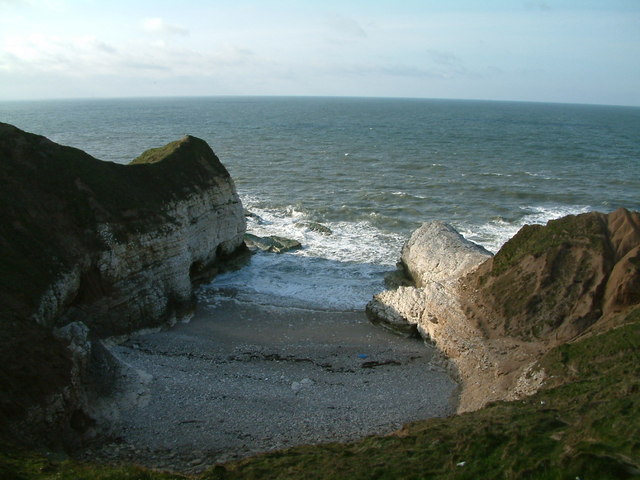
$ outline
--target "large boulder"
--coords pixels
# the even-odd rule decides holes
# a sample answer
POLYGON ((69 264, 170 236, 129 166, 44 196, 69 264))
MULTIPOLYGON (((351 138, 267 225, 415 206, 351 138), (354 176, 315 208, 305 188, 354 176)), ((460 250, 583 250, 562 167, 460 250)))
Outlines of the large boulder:
POLYGON ((444 283, 455 282, 490 257, 491 253, 481 246, 466 239, 450 225, 439 221, 425 223, 413 233, 402 249, 401 262, 408 273, 418 287, 423 287, 431 282, 444 283))
POLYGON ((429 336, 429 326, 437 322, 437 316, 426 307, 432 297, 436 296, 442 300, 448 298, 446 293, 453 289, 459 280, 491 257, 491 253, 482 247, 467 240, 450 225, 437 221, 425 223, 413 233, 402 249, 401 263, 416 286, 403 286, 377 294, 366 306, 366 313, 371 322, 382 326, 396 333, 409 336, 420 330, 424 336, 429 336), (426 322, 422 322, 423 316, 426 322))

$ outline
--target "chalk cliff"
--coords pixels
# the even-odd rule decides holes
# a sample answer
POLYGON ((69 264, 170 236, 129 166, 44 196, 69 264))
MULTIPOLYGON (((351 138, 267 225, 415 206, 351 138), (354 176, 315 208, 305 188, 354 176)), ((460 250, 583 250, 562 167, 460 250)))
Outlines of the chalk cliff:
MULTIPOLYGON (((232 179, 205 141, 189 136, 158 149, 149 150, 127 166, 100 161, 77 149, 60 145, 7 124, 0 124, 0 267, 0 299, 2 306, 0 357, 3 367, 0 380, 5 387, 0 399, 2 416, 16 418, 38 405, 44 418, 57 408, 58 415, 51 423, 71 423, 79 398, 73 386, 97 361, 110 362, 100 355, 93 339, 128 333, 138 329, 164 325, 188 315, 193 306, 193 284, 211 275, 220 261, 244 246, 245 216, 232 179)), ((83 416, 75 411, 76 420, 83 416)))
POLYGON ((378 294, 366 307, 370 320, 393 330, 406 332, 412 325, 423 336, 432 340, 453 365, 461 381, 460 411, 475 410, 492 401, 518 399, 536 392, 545 382, 545 371, 536 365, 541 356, 555 346, 598 331, 606 330, 620 323, 629 309, 640 302, 640 218, 638 213, 621 209, 607 215, 595 212, 551 221, 545 226, 526 226, 494 256, 465 240, 451 227, 438 222, 425 224, 414 233, 403 249, 402 262, 416 286, 399 288, 378 294))

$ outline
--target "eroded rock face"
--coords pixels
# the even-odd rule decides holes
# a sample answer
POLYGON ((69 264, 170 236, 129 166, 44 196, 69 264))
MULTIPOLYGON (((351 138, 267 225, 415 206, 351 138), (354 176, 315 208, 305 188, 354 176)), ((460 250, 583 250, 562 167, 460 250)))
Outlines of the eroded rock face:
POLYGON ((205 141, 189 136, 160 148, 147 151, 129 166, 100 161, 79 150, 59 145, 43 137, 25 132, 6 124, 0 124, 0 243, 1 254, 0 299, 3 306, 2 327, 7 334, 0 339, 0 361, 12 363, 12 368, 2 374, 2 382, 13 387, 0 396, 3 411, 21 412, 13 403, 23 406, 38 404, 45 417, 53 410, 46 406, 46 398, 58 398, 65 417, 77 402, 78 394, 70 391, 83 382, 82 371, 92 370, 85 364, 92 355, 79 355, 76 347, 78 335, 55 337, 52 330, 66 331, 66 325, 86 325, 88 339, 95 344, 97 338, 128 333, 143 328, 161 326, 189 314, 193 304, 193 284, 213 274, 220 260, 244 247, 243 238, 246 225, 242 207, 232 179, 205 141), (56 372, 55 383, 40 376, 40 370, 56 372), (35 339, 17 349, 15 340, 22 337, 35 339))
POLYGON ((460 279, 491 258, 491 254, 481 247, 466 240, 452 226, 439 222, 424 223, 403 246, 401 261, 417 286, 403 286, 375 295, 366 308, 369 319, 374 323, 382 324, 391 331, 404 331, 411 327, 419 332, 421 336, 432 341, 444 355, 452 361, 452 373, 457 374, 463 386, 459 407, 460 411, 472 410, 480 406, 475 400, 478 396, 472 383, 483 382, 482 375, 471 375, 471 369, 481 373, 490 371, 494 366, 491 354, 485 346, 481 332, 467 319, 462 307, 460 289, 460 279))
POLYGON ((397 333, 410 335, 417 329, 425 336, 430 336, 430 330, 439 323, 440 309, 453 312, 459 310, 458 302, 452 300, 457 297, 457 282, 464 276, 491 257, 491 253, 482 247, 467 240, 450 225, 438 221, 425 223, 413 233, 402 249, 401 262, 416 286, 404 286, 375 295, 373 299, 365 308, 371 321, 397 333), (439 302, 433 302, 434 298, 438 298, 439 302))
POLYGON ((550 221, 546 226, 525 226, 499 251, 491 262, 487 262, 475 275, 466 281, 470 289, 478 290, 477 298, 467 302, 470 316, 490 337, 508 335, 522 340, 561 343, 580 335, 592 325, 606 321, 640 300, 640 264, 639 260, 640 238, 640 218, 638 213, 620 209, 609 214, 594 212, 550 221))
POLYGON ((454 365, 462 384, 459 411, 475 410, 494 400, 513 400, 535 393, 545 380, 544 371, 536 367, 536 360, 553 346, 615 325, 624 318, 624 312, 640 302, 640 215, 621 209, 607 215, 595 212, 551 221, 545 226, 526 226, 493 257, 472 246, 451 228, 440 223, 424 224, 403 247, 402 261, 416 283, 417 287, 403 287, 376 295, 366 308, 373 322, 386 322, 391 330, 398 330, 397 325, 415 325, 421 335, 432 340, 454 365))
POLYGON ((455 282, 460 278, 468 273, 490 257, 491 253, 481 246, 467 240, 450 225, 437 221, 425 223, 413 233, 402 249, 401 261, 406 270, 414 281, 417 287, 423 287, 432 282, 445 284, 455 282))

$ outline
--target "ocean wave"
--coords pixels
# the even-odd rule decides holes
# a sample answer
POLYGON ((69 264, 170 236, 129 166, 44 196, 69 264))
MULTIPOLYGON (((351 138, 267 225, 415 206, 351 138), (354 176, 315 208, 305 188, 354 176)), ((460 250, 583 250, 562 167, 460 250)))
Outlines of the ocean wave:
POLYGON ((407 192, 401 191, 395 191, 397 192, 392 192, 392 195, 404 198, 424 199, 428 198, 425 196, 416 194, 412 194, 407 192))
POLYGON ((381 265, 395 265, 404 239, 402 235, 381 230, 372 225, 376 220, 376 213, 372 211, 371 221, 325 221, 301 209, 289 206, 281 208, 265 208, 252 204, 250 199, 243 199, 243 203, 254 216, 248 218, 247 231, 255 235, 262 236, 276 235, 297 240, 304 246, 291 255, 306 257, 317 257, 345 263, 369 263, 381 265), (304 221, 317 222, 330 230, 331 234, 309 227, 304 221))
POLYGON ((523 172, 526 176, 535 177, 541 178, 545 180, 550 180, 557 179, 548 175, 537 173, 526 171, 523 172))
POLYGON ((347 263, 316 257, 307 257, 291 254, 274 254, 259 252, 252 256, 250 264, 242 269, 218 275, 210 285, 203 286, 200 295, 210 303, 215 304, 217 296, 266 305, 283 306, 321 310, 330 310, 345 311, 362 309, 375 293, 384 289, 384 275, 390 271, 390 267, 368 263, 347 263))
POLYGON ((479 174, 480 176, 495 177, 512 177, 513 175, 508 173, 490 172, 484 172, 479 174))

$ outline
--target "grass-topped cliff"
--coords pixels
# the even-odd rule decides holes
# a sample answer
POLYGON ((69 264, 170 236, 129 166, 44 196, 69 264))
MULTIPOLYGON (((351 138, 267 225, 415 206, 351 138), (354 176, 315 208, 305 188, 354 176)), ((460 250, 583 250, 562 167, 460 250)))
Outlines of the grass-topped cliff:
POLYGON ((57 144, 41 136, 22 131, 10 125, 0 123, 0 246, 2 254, 0 262, 0 298, 5 315, 29 317, 42 294, 60 272, 72 265, 83 250, 104 247, 96 227, 100 224, 109 223, 114 234, 125 238, 130 233, 145 232, 171 220, 166 214, 168 205, 194 192, 216 185, 217 178, 228 178, 229 174, 203 140, 187 136, 162 148, 147 151, 128 166, 97 160, 81 150, 57 144))
MULTIPOLYGON (((159 325, 192 300, 190 276, 203 270, 219 255, 242 243, 244 224, 241 205, 230 176, 205 141, 187 136, 162 148, 148 151, 128 166, 101 161, 78 149, 59 145, 43 137, 0 122, 0 303, 0 436, 34 407, 50 406, 52 394, 64 395, 64 401, 58 399, 57 410, 73 409, 69 388, 72 376, 72 354, 52 330, 74 321, 85 322, 94 337, 126 333, 136 328, 159 325)), ((55 438, 63 436, 52 430, 45 433, 55 438)), ((15 434, 20 434, 29 429, 19 428, 15 434)))
MULTIPOLYGON (((640 302, 638 296, 638 213, 621 210, 608 215, 591 214, 557 220, 544 227, 527 227, 474 275, 494 307, 511 302, 510 289, 495 290, 494 284, 504 276, 513 283, 513 292, 530 297, 546 292, 545 288, 573 292, 575 288, 581 295, 553 295, 551 299, 568 320, 575 319, 575 312, 584 312, 583 295, 588 299, 587 321, 569 322, 582 328, 569 339, 564 321, 549 323, 539 309, 529 310, 529 303, 517 301, 514 313, 528 318, 508 328, 498 325, 491 334, 547 343, 529 371, 533 375, 544 370, 545 382, 536 394, 516 401, 491 403, 479 410, 446 418, 415 422, 390 435, 369 437, 354 443, 298 447, 221 465, 195 478, 206 479, 480 479, 613 479, 640 478, 640 302), (520 281, 535 273, 536 282, 520 281), (556 338, 553 328, 561 332, 556 338)), ((132 466, 115 467, 81 464, 6 446, 0 460, 0 474, 17 479, 125 478, 146 479, 188 478, 177 474, 152 472, 132 466)), ((489 330, 494 324, 483 325, 489 330)))
POLYGON ((471 306, 472 314, 488 336, 507 335, 526 341, 565 342, 582 333, 596 323, 599 329, 610 323, 622 311, 640 302, 640 214, 621 209, 607 215, 596 212, 566 217, 548 222, 546 226, 526 225, 467 281, 479 293, 471 306))

